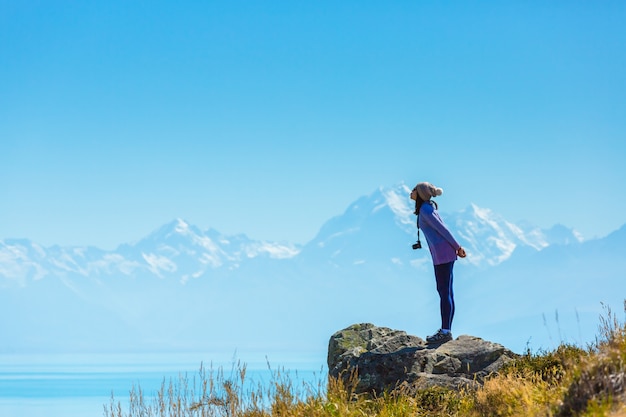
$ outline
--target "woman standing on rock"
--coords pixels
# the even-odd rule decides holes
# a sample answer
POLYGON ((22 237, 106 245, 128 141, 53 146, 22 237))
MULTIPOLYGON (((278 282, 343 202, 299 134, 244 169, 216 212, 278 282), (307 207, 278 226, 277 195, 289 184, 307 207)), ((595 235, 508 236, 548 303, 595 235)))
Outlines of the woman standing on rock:
POLYGON ((456 240, 443 222, 438 213, 438 205, 430 198, 442 195, 443 190, 427 182, 421 182, 416 185, 410 194, 410 198, 415 201, 415 214, 417 215, 418 241, 413 247, 416 249, 421 247, 419 240, 419 230, 423 230, 432 257, 438 293, 440 297, 440 308, 442 324, 440 329, 433 335, 426 338, 427 342, 432 344, 445 342, 452 340, 451 327, 455 309, 453 290, 453 267, 457 257, 463 258, 467 255, 465 251, 456 240))

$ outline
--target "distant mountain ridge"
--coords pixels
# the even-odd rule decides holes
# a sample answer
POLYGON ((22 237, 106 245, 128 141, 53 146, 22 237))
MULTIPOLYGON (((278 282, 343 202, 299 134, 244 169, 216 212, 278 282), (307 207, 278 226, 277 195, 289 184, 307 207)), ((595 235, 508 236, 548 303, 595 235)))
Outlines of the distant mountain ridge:
MULTIPOLYGON (((368 196, 362 197, 349 206, 342 215, 335 217, 324 224, 316 237, 303 248, 301 255, 305 256, 312 252, 319 252, 316 259, 326 259, 346 265, 368 259, 385 258, 389 261, 407 263, 423 258, 427 249, 417 252, 405 251, 416 239, 416 218, 413 213, 414 209, 408 197, 410 190, 406 185, 402 184, 392 188, 381 188, 368 196)), ((547 230, 525 224, 517 225, 504 219, 490 210, 472 204, 463 211, 451 213, 441 212, 442 217, 460 243, 468 250, 468 260, 474 267, 487 267, 497 265, 510 257, 516 247, 529 247, 537 251, 554 244, 581 242, 582 238, 575 230, 559 225, 547 230)))
MULTIPOLYGON (((226 236, 213 229, 203 230, 181 219, 175 219, 141 239, 109 251, 93 247, 44 247, 27 239, 0 239, 0 353, 43 349, 61 351, 105 350, 240 349, 251 346, 266 349, 315 349, 325 353, 328 335, 340 327, 365 321, 424 335, 433 331, 438 321, 438 304, 428 249, 411 250, 416 238, 415 219, 407 185, 401 184, 391 187, 382 187, 356 200, 343 213, 328 220, 313 239, 304 245, 252 240, 242 234, 226 236)), ((473 204, 455 213, 441 212, 443 218, 469 255, 455 264, 456 330, 499 342, 519 353, 530 340, 537 347, 552 346, 557 339, 584 342, 594 338, 602 303, 619 307, 626 295, 626 258, 626 226, 601 239, 583 241, 577 232, 560 224, 546 230, 531 225, 510 222, 490 210, 473 204), (558 332, 546 317, 553 317, 556 309, 558 332)))
POLYGON ((203 231, 181 219, 176 219, 158 229, 136 243, 120 245, 116 250, 106 251, 93 247, 64 247, 54 246, 47 248, 25 239, 10 239, 0 240, 0 277, 23 284, 29 279, 36 280, 41 279, 48 275, 66 275, 70 274, 86 276, 149 274, 159 277, 176 274, 184 281, 192 277, 198 278, 208 270, 216 268, 236 269, 245 260, 257 257, 268 257, 274 259, 282 259, 295 256, 300 249, 295 245, 250 240, 245 235, 225 236, 212 229, 203 231))
MULTIPOLYGON (((417 252, 407 250, 415 240, 416 230, 415 219, 407 185, 402 184, 389 188, 381 188, 351 204, 344 213, 331 219, 323 225, 315 238, 302 247, 294 244, 251 240, 242 234, 226 236, 211 228, 205 231, 181 219, 175 219, 135 243, 123 244, 113 251, 107 251, 92 247, 44 247, 26 239, 0 239, 0 279, 24 285, 27 280, 37 280, 49 275, 62 275, 95 276, 146 274, 157 277, 176 276, 182 281, 200 277, 216 269, 234 270, 255 258, 286 260, 298 258, 341 266, 347 266, 362 263, 414 263, 425 258, 427 249, 417 252)), ((558 225, 549 230, 542 230, 534 226, 514 224, 488 209, 472 204, 460 212, 441 214, 462 245, 468 249, 468 262, 477 267, 488 267, 497 265, 508 259, 516 248, 525 247, 540 250, 555 244, 579 243, 583 240, 574 230, 558 225)))

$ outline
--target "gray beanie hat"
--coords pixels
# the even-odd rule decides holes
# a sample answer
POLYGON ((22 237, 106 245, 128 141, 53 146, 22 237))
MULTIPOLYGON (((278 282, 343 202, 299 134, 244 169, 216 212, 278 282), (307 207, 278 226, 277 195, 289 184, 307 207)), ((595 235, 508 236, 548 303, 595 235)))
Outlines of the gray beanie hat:
POLYGON ((422 200, 427 201, 434 197, 442 195, 443 191, 442 189, 434 186, 434 185, 427 182, 421 182, 416 185, 415 189, 422 200))

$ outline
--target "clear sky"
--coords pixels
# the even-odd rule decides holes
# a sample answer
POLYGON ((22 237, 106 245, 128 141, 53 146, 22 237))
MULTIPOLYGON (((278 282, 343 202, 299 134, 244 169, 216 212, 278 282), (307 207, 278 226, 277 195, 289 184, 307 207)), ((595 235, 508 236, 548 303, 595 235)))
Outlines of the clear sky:
POLYGON ((136 240, 178 216, 204 229, 212 227, 226 234, 245 233, 252 238, 307 243, 326 220, 343 212, 351 202, 384 186, 428 180, 445 189, 439 205, 443 212, 462 209, 472 203, 491 209, 512 221, 525 220, 545 228, 558 222, 574 228, 587 238, 606 235, 626 222, 626 1, 453 1, 98 1, 0 1, 0 239, 24 237, 45 245, 93 245, 106 249, 136 240))

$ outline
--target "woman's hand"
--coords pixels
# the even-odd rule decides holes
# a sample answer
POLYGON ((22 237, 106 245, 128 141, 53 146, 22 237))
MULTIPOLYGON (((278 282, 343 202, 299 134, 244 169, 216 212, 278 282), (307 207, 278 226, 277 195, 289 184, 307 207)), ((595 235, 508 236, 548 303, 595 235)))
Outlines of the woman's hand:
POLYGON ((458 257, 463 258, 465 258, 467 256, 466 252, 464 248, 460 247, 456 252, 458 257))

